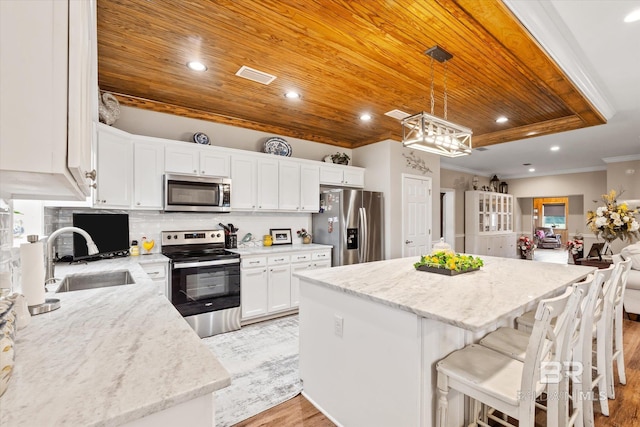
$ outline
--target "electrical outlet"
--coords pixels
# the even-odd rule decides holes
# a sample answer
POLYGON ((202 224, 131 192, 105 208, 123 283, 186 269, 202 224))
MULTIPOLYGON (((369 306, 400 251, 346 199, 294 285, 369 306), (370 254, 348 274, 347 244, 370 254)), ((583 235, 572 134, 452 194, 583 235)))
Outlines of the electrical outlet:
POLYGON ((336 336, 341 337, 343 336, 343 327, 344 321, 343 317, 342 317, 338 315, 334 315, 334 332, 336 336))

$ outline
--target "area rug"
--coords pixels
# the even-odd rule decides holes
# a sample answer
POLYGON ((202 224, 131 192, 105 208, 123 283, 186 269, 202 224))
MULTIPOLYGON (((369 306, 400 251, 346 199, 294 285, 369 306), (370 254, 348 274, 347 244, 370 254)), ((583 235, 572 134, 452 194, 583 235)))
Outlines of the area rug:
POLYGON ((215 392, 215 412, 216 426, 231 426, 290 399, 301 392, 302 386, 299 378, 298 363, 298 316, 294 315, 246 326, 237 331, 201 339, 203 343, 212 350, 218 359, 231 375, 231 385, 215 392))

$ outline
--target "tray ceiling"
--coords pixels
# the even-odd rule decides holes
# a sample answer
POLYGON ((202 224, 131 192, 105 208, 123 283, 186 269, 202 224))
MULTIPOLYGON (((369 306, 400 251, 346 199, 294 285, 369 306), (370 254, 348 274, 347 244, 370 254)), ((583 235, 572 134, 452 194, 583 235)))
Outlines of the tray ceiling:
MULTIPOLYGON (((390 139, 401 140, 401 122, 383 114, 395 108, 411 114, 429 110, 430 60, 423 52, 436 44, 454 55, 447 64, 448 120, 473 129, 473 147, 479 147, 601 124, 606 120, 585 98, 500 1, 448 0, 411 1, 407 0, 224 1, 98 0, 98 69, 100 90, 116 93, 122 104, 350 148, 390 139), (244 65, 278 77, 267 86, 235 76, 244 65), (204 73, 187 70, 185 63, 197 59, 209 68, 204 73), (283 96, 289 90, 297 90, 303 98, 293 101, 283 96), (363 123, 358 117, 367 111, 373 120, 363 123), (494 122, 499 115, 510 118, 506 124, 494 122)), ((435 62, 435 115, 443 116, 443 65, 435 62)))

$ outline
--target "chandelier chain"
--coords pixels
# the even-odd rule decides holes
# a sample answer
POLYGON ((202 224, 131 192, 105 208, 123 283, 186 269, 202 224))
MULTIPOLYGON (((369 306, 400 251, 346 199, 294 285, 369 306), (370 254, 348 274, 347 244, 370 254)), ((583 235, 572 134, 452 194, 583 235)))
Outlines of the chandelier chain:
POLYGON ((433 57, 431 57, 430 66, 431 77, 430 88, 430 106, 431 110, 430 111, 433 116, 434 114, 435 107, 434 88, 434 61, 433 57))
POLYGON ((444 119, 447 120, 447 92, 447 62, 445 62, 444 65, 444 80, 443 78, 444 84, 444 95, 443 93, 444 101, 444 119))

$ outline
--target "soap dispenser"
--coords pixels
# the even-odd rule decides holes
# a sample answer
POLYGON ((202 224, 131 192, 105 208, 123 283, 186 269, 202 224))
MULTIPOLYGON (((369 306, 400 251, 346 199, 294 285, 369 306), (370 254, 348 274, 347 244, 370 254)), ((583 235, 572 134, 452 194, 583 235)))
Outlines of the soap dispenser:
POLYGON ((140 249, 138 245, 138 241, 137 240, 133 240, 131 244, 130 253, 131 256, 139 256, 140 254, 140 249))

